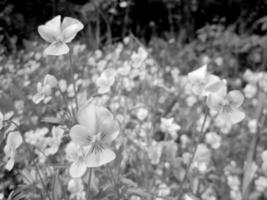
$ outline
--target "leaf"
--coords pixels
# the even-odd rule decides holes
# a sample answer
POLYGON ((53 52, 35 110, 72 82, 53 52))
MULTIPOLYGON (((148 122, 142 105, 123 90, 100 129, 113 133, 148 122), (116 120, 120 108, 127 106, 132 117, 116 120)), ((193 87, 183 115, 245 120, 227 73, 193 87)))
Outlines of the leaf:
POLYGON ((125 185, 129 187, 137 187, 137 184, 133 181, 132 180, 125 177, 120 177, 120 181, 125 185))
POLYGON ((142 197, 147 198, 151 197, 152 195, 143 190, 139 188, 128 188, 126 192, 130 195, 134 195, 142 197))
POLYGON ((60 125, 64 123, 59 119, 56 117, 45 117, 40 121, 42 122, 54 124, 57 124, 60 125))

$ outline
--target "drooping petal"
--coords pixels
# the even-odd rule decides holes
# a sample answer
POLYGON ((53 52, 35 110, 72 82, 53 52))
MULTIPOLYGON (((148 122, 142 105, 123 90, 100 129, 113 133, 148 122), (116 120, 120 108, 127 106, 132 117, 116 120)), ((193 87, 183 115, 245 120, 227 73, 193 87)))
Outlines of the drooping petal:
POLYGON ((188 76, 189 81, 193 83, 193 84, 196 83, 204 81, 205 78, 207 74, 207 65, 203 65, 203 66, 189 73, 188 76))
POLYGON ((56 87, 57 85, 57 80, 55 76, 48 74, 47 74, 44 79, 44 85, 48 85, 52 88, 56 87))
POLYGON ((83 106, 79 109, 77 116, 77 120, 79 124, 87 128, 88 132, 92 133, 93 134, 97 134, 97 129, 96 112, 95 105, 91 104, 87 104, 83 106))
POLYGON ((226 81, 224 80, 216 80, 218 81, 214 80, 216 81, 210 82, 210 83, 206 85, 205 90, 207 92, 212 93, 216 93, 220 96, 224 98, 226 96, 227 92, 227 88, 226 81))
POLYGON ((70 136, 73 142, 80 145, 85 146, 90 145, 90 144, 92 141, 93 137, 93 133, 90 133, 87 128, 81 125, 75 125, 71 128, 70 132, 70 136))
POLYGON ((39 92, 35 94, 32 98, 33 103, 38 104, 44 99, 44 95, 41 93, 39 92))
POLYGON ((244 100, 244 96, 243 95, 240 91, 236 90, 232 90, 234 91, 230 91, 227 96, 228 96, 229 102, 230 100, 230 105, 236 108, 240 107, 242 104, 244 100))
POLYGON ((63 20, 61 28, 62 32, 63 39, 65 43, 71 42, 79 31, 83 29, 84 25, 78 20, 70 17, 65 17, 63 20))
POLYGON ((58 56, 60 55, 67 54, 69 52, 69 48, 65 43, 61 42, 54 42, 46 48, 44 52, 45 54, 50 55, 58 56))
POLYGON ((22 138, 19 132, 13 132, 9 133, 7 140, 7 146, 11 147, 9 148, 17 149, 22 143, 22 138))
POLYGON ((111 150, 106 148, 100 150, 91 152, 91 150, 86 156, 86 163, 87 167, 99 167, 108 163, 112 161, 116 158, 116 154, 111 150))
POLYGON ((222 107, 223 98, 215 93, 210 93, 207 98, 207 102, 206 103, 207 105, 211 110, 220 111, 222 107))
POLYGON ((241 121, 245 118, 245 116, 244 112, 241 111, 237 109, 231 109, 231 111, 227 112, 223 112, 220 114, 220 118, 221 116, 223 119, 224 120, 227 122, 232 123, 230 124, 235 124, 241 121))
POLYGON ((13 158, 10 158, 6 164, 5 167, 8 171, 11 171, 13 169, 15 161, 13 158))
POLYGON ((56 38, 60 35, 61 31, 61 16, 57 16, 55 17, 49 21, 44 25, 42 25, 38 27, 38 31, 42 38, 51 43, 54 42, 55 42, 56 38))
POLYGON ((78 161, 72 163, 72 165, 71 165, 69 170, 70 174, 73 178, 78 178, 83 176, 86 171, 87 167, 83 161, 82 160, 78 160, 78 161))

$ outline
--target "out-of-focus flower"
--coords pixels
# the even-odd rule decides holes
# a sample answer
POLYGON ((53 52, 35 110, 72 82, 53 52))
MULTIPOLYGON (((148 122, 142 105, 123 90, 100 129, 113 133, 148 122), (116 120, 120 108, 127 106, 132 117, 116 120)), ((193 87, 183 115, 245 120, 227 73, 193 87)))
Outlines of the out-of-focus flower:
POLYGON ((267 150, 266 150, 262 152, 261 156, 263 163, 262 164, 262 168, 265 172, 266 174, 267 172, 267 150))
POLYGON ((255 180, 255 184, 256 188, 257 191, 262 192, 266 191, 267 187, 267 178, 262 176, 259 177, 259 178, 255 180))
POLYGON ((10 133, 9 132, 7 139, 6 144, 4 148, 4 150, 7 161, 5 168, 10 171, 13 167, 15 162, 16 149, 22 144, 22 138, 19 132, 15 131, 10 133))
POLYGON ((51 96, 52 90, 53 88, 57 87, 57 79, 53 76, 49 74, 47 74, 44 79, 43 83, 39 82, 38 81, 37 88, 37 93, 33 96, 32 100, 35 104, 39 104, 43 99, 45 102, 49 102, 51 100, 51 96))
POLYGON ((75 178, 82 177, 86 171, 87 169, 86 160, 85 162, 85 157, 87 153, 90 149, 90 147, 83 147, 72 142, 70 142, 66 147, 65 149, 66 155, 67 160, 71 162, 72 163, 69 170, 71 177, 75 178))
POLYGON ((64 134, 64 129, 61 127, 59 126, 55 127, 55 125, 52 129, 52 137, 48 137, 47 140, 47 146, 44 151, 45 154, 48 155, 54 155, 58 150, 61 143, 62 138, 64 134))
POLYGON ((207 143, 211 145, 212 148, 217 149, 220 147, 221 143, 221 138, 217 133, 213 132, 210 132, 206 134, 205 138, 207 143))
POLYGON ((215 92, 211 92, 208 96, 207 100, 207 104, 210 109, 218 112, 219 116, 220 117, 227 122, 231 124, 233 124, 237 123, 241 121, 245 118, 245 116, 244 112, 240 111, 239 108, 242 104, 244 100, 244 96, 241 92, 237 90, 233 90, 228 93, 227 94, 227 89, 225 81, 221 80, 209 86, 209 90, 215 92))
POLYGON ((250 99, 254 97, 255 96, 257 92, 257 88, 256 85, 252 84, 247 84, 243 90, 245 95, 245 97, 250 99))
POLYGON ((116 71, 113 69, 106 69, 96 81, 96 84, 98 88, 98 93, 103 94, 109 92, 111 87, 114 83, 115 81, 116 71))
POLYGON ((61 21, 61 16, 56 16, 45 24, 38 27, 38 31, 42 38, 51 44, 45 49, 44 53, 48 55, 52 55, 59 56, 57 55, 67 54, 69 51, 69 47, 65 44, 71 42, 79 31, 83 29, 83 24, 78 20, 70 17, 66 17, 64 18, 62 24, 61 21))
POLYGON ((71 193, 70 195, 70 199, 81 200, 85 200, 86 198, 86 194, 84 190, 84 186, 82 180, 78 178, 74 178, 76 179, 70 179, 68 183, 68 187, 67 187, 69 192, 71 193))
POLYGON ((219 77, 216 76, 209 73, 208 73, 207 69, 207 65, 205 65, 189 73, 187 77, 188 77, 189 82, 192 84, 192 88, 191 89, 193 93, 197 95, 206 96, 208 93, 206 89, 208 86, 214 82, 219 80, 219 77))
POLYGON ((60 89, 62 92, 66 92, 68 87, 67 84, 66 80, 62 79, 58 81, 58 85, 60 89))
POLYGON ((143 47, 139 47, 137 52, 134 52, 131 57, 132 61, 131 65, 135 68, 137 68, 141 67, 144 63, 147 57, 148 57, 148 53, 143 47))
POLYGON ((161 183, 158 188, 158 196, 162 196, 160 197, 157 197, 156 200, 162 200, 165 198, 160 198, 163 197, 168 197, 166 196, 170 195, 171 191, 170 187, 168 187, 165 183, 161 183))
POLYGON ((194 160, 192 166, 192 167, 196 168, 201 172, 205 172, 207 169, 208 165, 210 161, 211 153, 209 148, 204 144, 199 144, 197 147, 197 148, 194 160))
POLYGON ((79 124, 73 126, 70 131, 70 136, 73 142, 83 147, 89 147, 85 155, 85 162, 88 167, 98 167, 108 163, 115 159, 116 155, 113 151, 109 149, 110 144, 116 139, 119 134, 119 127, 117 121, 116 122, 112 115, 105 107, 97 106, 92 104, 88 104, 80 108, 80 109, 77 115, 77 120, 79 124))
POLYGON ((255 119, 251 119, 253 120, 249 120, 248 123, 248 127, 250 131, 251 134, 255 134, 257 130, 257 120, 255 119))
POLYGON ((174 122, 174 118, 168 118, 170 119, 165 118, 161 118, 161 123, 160 127, 163 132, 167 132, 166 133, 171 135, 173 139, 176 139, 177 137, 177 131, 178 131, 182 128, 179 125, 174 122))
POLYGON ((148 114, 148 110, 144 108, 139 108, 137 111, 137 115, 136 113, 137 118, 141 121, 143 121, 147 118, 148 114))

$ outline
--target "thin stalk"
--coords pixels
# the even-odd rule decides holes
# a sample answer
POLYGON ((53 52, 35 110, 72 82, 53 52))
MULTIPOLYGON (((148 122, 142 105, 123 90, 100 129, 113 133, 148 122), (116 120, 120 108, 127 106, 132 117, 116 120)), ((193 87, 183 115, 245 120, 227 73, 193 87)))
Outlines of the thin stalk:
POLYGON ((89 168, 89 179, 88 186, 86 187, 88 187, 86 191, 86 199, 89 200, 90 198, 90 193, 92 178, 92 173, 93 169, 91 168, 89 168))
POLYGON ((206 109, 205 115, 201 128, 200 132, 200 136, 199 140, 196 144, 193 151, 193 154, 186 169, 185 175, 184 176, 180 184, 178 196, 178 200, 180 200, 182 195, 183 189, 183 187, 186 181, 191 167, 193 163, 194 159, 196 155, 197 149, 199 142, 200 142, 204 139, 205 135, 204 128, 207 120, 208 114, 208 109, 206 109))
POLYGON ((74 91, 75 98, 76 110, 80 109, 78 107, 78 102, 77 93, 75 81, 74 76, 73 64, 72 63, 71 52, 69 52, 69 59, 70 65, 70 69, 72 80, 73 87, 74 91))
POLYGON ((117 195, 117 198, 121 197, 120 196, 119 189, 118 191, 117 184, 117 180, 116 180, 114 175, 110 167, 111 166, 107 166, 108 171, 112 179, 113 184, 117 195))

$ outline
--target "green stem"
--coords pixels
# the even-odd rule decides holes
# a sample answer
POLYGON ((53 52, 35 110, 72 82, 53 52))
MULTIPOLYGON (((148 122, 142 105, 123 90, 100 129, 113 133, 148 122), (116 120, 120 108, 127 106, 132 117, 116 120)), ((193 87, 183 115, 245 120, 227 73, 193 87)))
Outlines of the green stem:
POLYGON ((88 187, 86 191, 86 199, 89 200, 90 198, 90 193, 92 178, 92 173, 93 169, 91 168, 89 168, 89 179, 88 186, 86 187, 88 187))
POLYGON ((186 169, 185 175, 184 176, 182 180, 181 181, 178 194, 178 200, 180 200, 182 195, 183 189, 183 187, 187 179, 189 172, 194 160, 195 156, 196 156, 197 148, 199 144, 204 138, 205 137, 205 133, 204 128, 207 120, 208 114, 208 108, 205 113, 205 115, 201 128, 200 132, 200 136, 199 140, 196 144, 193 151, 193 154, 186 169))
POLYGON ((117 184, 117 180, 116 180, 111 168, 109 167, 111 166, 107 166, 108 171, 112 179, 113 184, 117 195, 117 198, 121 197, 120 196, 119 189, 118 191, 117 184))
POLYGON ((74 76, 73 64, 72 63, 71 52, 69 52, 69 59, 70 65, 70 69, 72 80, 73 87, 74 91, 75 98, 76 110, 80 109, 78 107, 78 105, 77 93, 76 86, 74 76))

